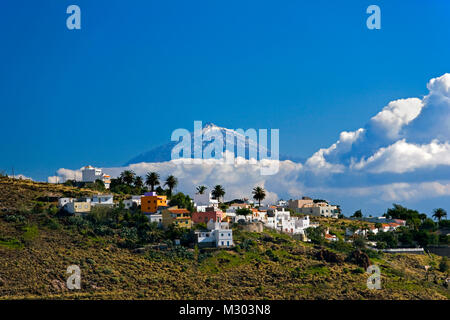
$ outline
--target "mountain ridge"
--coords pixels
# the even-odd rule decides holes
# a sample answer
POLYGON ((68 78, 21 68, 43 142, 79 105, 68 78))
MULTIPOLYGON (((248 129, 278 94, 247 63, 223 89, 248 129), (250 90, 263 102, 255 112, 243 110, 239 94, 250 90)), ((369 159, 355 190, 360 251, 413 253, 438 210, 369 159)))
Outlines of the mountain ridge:
MULTIPOLYGON (((249 138, 246 139, 245 136, 235 130, 218 126, 211 122, 205 123, 202 129, 202 138, 206 134, 210 134, 218 131, 224 138, 223 151, 226 150, 225 134, 227 133, 231 135, 236 142, 234 145, 235 156, 237 153, 237 141, 245 141, 245 156, 247 160, 249 156, 250 145, 258 151, 258 159, 259 157, 259 150, 266 152, 270 156, 270 150, 262 146, 256 141, 249 138)), ((142 153, 132 158, 124 164, 125 166, 145 162, 147 163, 152 162, 163 162, 170 161, 172 149, 180 142, 178 141, 170 141, 170 142, 160 145, 142 153)), ((298 157, 294 157, 280 153, 279 160, 289 160, 295 162, 303 163, 305 159, 298 157)), ((193 158, 194 152, 194 132, 191 131, 191 158, 193 158)), ((202 140, 202 150, 214 141, 206 141, 202 140)))

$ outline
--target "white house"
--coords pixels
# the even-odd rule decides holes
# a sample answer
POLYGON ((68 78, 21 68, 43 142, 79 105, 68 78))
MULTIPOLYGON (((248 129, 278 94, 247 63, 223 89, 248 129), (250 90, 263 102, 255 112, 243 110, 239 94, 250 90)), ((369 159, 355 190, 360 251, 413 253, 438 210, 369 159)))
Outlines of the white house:
POLYGON ((284 220, 281 221, 281 230, 284 232, 292 234, 305 234, 304 230, 310 227, 310 221, 309 216, 306 216, 301 218, 295 217, 291 217, 290 219, 284 220))
POLYGON ((113 200, 113 196, 112 194, 109 194, 105 195, 95 195, 92 197, 91 204, 94 205, 100 204, 107 205, 112 205, 114 204, 113 200))
POLYGON ((228 247, 233 247, 233 235, 232 230, 227 222, 218 222, 220 221, 215 222, 211 219, 207 224, 208 231, 196 231, 195 233, 197 236, 197 243, 202 246, 228 247))
POLYGON ((253 222, 259 221, 264 222, 268 221, 267 220, 267 211, 265 211, 251 208, 252 213, 251 218, 253 222))
POLYGON ((200 212, 205 212, 207 207, 213 207, 217 208, 219 204, 219 202, 217 199, 213 199, 210 192, 207 192, 202 194, 196 193, 194 197, 193 201, 197 211, 200 212))
POLYGON ((380 229, 378 230, 384 232, 394 231, 401 225, 394 223, 382 223, 382 225, 380 229))
POLYGON ((216 246, 216 240, 213 234, 210 230, 206 230, 208 231, 196 231, 195 233, 197 236, 197 242, 199 246, 206 247, 211 247, 216 246))
POLYGON ((127 199, 123 201, 123 203, 125 207, 125 209, 130 209, 134 206, 132 205, 140 206, 141 204, 141 196, 139 195, 133 195, 131 199, 127 199))
POLYGON ((368 229, 359 229, 353 230, 349 228, 346 228, 345 236, 351 236, 356 235, 366 237, 368 235, 369 231, 368 229))
POLYGON ((274 209, 268 210, 267 216, 265 222, 265 226, 274 229, 284 232, 292 234, 305 234, 305 229, 312 227, 317 227, 311 224, 309 216, 299 217, 291 217, 290 211, 285 211, 283 207, 282 210, 274 209))
POLYGON ((150 223, 156 222, 159 225, 157 226, 162 226, 162 214, 160 213, 156 213, 154 214, 146 214, 147 218, 148 218, 150 223))
POLYGON ((270 228, 276 229, 278 230, 282 228, 282 221, 285 220, 289 220, 290 218, 290 211, 285 211, 284 207, 282 210, 274 209, 270 209, 267 211, 266 226, 270 228))
POLYGON ((108 175, 103 173, 101 169, 93 167, 89 165, 82 168, 82 182, 94 182, 97 180, 101 180, 105 184, 105 188, 109 189, 111 181, 111 177, 108 175))
POLYGON ((58 206, 59 208, 63 208, 65 206, 69 203, 73 202, 74 200, 73 198, 69 198, 65 197, 63 198, 59 198, 58 201, 58 206))
POLYGON ((211 230, 216 240, 216 247, 232 247, 233 245, 233 241, 232 230, 227 222, 221 222, 215 221, 211 219, 208 223, 207 226, 208 229, 211 230))

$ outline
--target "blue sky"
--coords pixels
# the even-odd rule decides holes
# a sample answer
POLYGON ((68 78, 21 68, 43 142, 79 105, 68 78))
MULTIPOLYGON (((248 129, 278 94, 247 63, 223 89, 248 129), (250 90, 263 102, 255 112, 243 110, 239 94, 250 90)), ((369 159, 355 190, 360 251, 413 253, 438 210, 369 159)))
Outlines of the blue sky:
POLYGON ((174 128, 192 129, 194 119, 230 128, 280 128, 280 153, 307 158, 320 148, 325 148, 335 142, 341 131, 359 129, 391 100, 426 95, 426 82, 450 70, 450 1, 436 1, 202 1, 52 1, 8 1, 0 2, 0 104, 2 112, 0 170, 19 172, 43 181, 60 167, 79 168, 87 163, 102 167, 119 166, 141 152, 168 142, 174 128), (71 4, 80 5, 82 15, 82 29, 73 31, 66 29, 66 7, 71 4), (381 6, 382 30, 367 30, 365 9, 372 4, 381 6))

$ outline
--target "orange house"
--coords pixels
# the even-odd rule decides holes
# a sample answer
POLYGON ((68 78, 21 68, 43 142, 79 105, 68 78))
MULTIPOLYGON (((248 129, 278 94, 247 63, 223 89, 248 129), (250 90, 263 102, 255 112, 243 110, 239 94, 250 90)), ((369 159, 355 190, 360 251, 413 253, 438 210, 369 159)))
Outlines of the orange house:
POLYGON ((159 207, 166 207, 168 206, 167 201, 167 197, 165 196, 161 196, 156 194, 156 192, 147 192, 149 193, 145 193, 145 195, 141 197, 141 212, 146 213, 155 213, 157 212, 159 207))

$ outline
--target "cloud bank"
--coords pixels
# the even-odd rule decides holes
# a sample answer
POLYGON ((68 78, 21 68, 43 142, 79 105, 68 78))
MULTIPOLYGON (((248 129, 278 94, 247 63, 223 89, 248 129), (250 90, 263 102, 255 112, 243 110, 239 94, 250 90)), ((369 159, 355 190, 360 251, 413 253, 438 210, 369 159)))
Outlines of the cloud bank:
MULTIPOLYGON (((195 190, 195 186, 203 184, 211 187, 221 183, 226 189, 226 199, 251 197, 251 190, 255 185, 263 186, 268 192, 267 202, 282 198, 294 198, 306 195, 328 199, 337 203, 345 202, 348 210, 366 206, 386 206, 393 202, 413 201, 443 197, 449 204, 450 188, 450 73, 438 77, 432 79, 427 83, 428 94, 420 99, 416 97, 391 101, 369 120, 366 125, 354 131, 343 131, 336 142, 327 148, 321 148, 302 164, 289 161, 279 161, 279 173, 269 176, 261 176, 260 166, 243 159, 237 159, 236 165, 224 164, 219 160, 209 159, 199 164, 189 164, 180 159, 176 161, 132 164, 126 167, 103 168, 106 173, 116 176, 125 169, 134 170, 139 176, 151 171, 158 171, 163 178, 171 173, 179 179, 178 190, 192 194, 195 190)), ((60 169, 57 174, 64 179, 71 179, 82 176, 79 170, 60 169)), ((57 177, 49 177, 49 182, 54 182, 57 177)))

